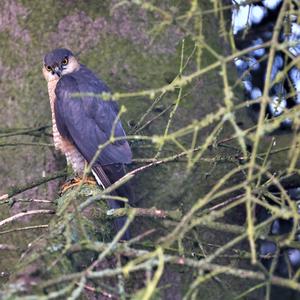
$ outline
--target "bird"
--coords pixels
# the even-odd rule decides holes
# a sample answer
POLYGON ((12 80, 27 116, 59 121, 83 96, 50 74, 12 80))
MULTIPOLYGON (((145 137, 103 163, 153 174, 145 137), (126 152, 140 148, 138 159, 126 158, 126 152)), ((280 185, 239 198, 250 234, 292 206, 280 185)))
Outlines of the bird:
MULTIPOLYGON (((65 156, 68 164, 71 165, 76 175, 83 176, 86 164, 92 163, 91 170, 98 185, 105 189, 121 178, 126 174, 125 166, 132 162, 132 152, 120 119, 118 103, 111 99, 107 100, 101 99, 101 94, 111 92, 108 86, 96 76, 94 72, 80 62, 69 49, 57 48, 44 55, 42 73, 47 82, 52 120, 53 141, 55 148, 61 151, 65 156), (111 143, 108 142, 112 136, 118 138, 111 143)), ((128 198, 132 198, 132 192, 129 184, 124 184, 111 194, 128 198)), ((126 217, 119 217, 114 220, 116 231, 120 231, 126 221, 126 217)), ((113 200, 108 200, 108 204, 111 209, 116 209, 124 206, 124 202, 113 200)), ((128 228, 122 237, 122 241, 130 239, 130 233, 128 228)))

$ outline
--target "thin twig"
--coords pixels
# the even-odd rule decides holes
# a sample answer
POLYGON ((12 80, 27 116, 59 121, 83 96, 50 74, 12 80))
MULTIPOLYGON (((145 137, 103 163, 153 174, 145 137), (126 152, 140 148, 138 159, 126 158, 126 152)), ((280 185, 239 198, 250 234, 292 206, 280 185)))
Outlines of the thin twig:
POLYGON ((24 217, 32 215, 50 214, 54 214, 55 212, 54 210, 42 209, 40 210, 33 210, 25 212, 22 212, 5 219, 1 221, 0 222, 0 227, 1 227, 7 224, 24 217))

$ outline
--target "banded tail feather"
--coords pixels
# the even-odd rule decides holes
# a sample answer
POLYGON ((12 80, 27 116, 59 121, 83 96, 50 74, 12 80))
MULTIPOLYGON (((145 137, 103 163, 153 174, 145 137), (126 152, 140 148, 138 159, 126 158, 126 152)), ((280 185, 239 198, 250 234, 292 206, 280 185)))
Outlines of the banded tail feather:
MULTIPOLYGON (((126 174, 123 164, 113 164, 102 166, 96 163, 92 168, 92 172, 99 186, 103 188, 107 188, 121 178, 126 174)), ((129 186, 125 184, 109 194, 116 196, 125 197, 130 201, 131 193, 129 186)), ((127 219, 125 215, 124 217, 115 218, 114 222, 116 230, 120 231, 123 227, 127 219)), ((108 204, 111 209, 116 209, 124 207, 124 203, 122 201, 114 200, 108 200, 108 204)), ((127 229, 122 237, 122 240, 129 240, 131 237, 129 228, 127 229)))

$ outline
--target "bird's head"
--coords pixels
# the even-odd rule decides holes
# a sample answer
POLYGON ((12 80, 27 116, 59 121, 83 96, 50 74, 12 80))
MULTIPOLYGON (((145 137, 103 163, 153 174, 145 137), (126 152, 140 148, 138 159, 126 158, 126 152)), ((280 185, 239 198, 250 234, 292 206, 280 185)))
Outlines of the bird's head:
POLYGON ((57 80, 62 76, 76 71, 79 69, 80 65, 70 50, 62 48, 58 48, 48 53, 44 56, 43 67, 43 73, 46 80, 47 81, 57 80))

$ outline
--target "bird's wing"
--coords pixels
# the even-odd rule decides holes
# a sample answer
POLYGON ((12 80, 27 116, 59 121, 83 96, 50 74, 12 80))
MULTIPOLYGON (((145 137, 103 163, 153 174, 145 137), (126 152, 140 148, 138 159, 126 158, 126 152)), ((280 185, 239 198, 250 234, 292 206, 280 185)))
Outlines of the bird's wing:
MULTIPOLYGON (((87 161, 89 162, 94 158, 99 146, 107 142, 111 135, 113 128, 115 128, 114 137, 125 137, 125 133, 122 127, 120 120, 116 120, 117 116, 116 106, 113 101, 103 101, 100 98, 90 94, 97 94, 101 93, 99 85, 78 80, 71 75, 66 75, 61 78, 58 83, 55 91, 56 95, 55 108, 55 117, 59 133, 64 137, 68 139, 72 142, 87 161), (89 93, 88 97, 85 93, 89 93)), ((111 144, 106 145, 101 151, 95 162, 103 165, 118 163, 131 163, 132 154, 128 142, 124 139, 111 144)))

